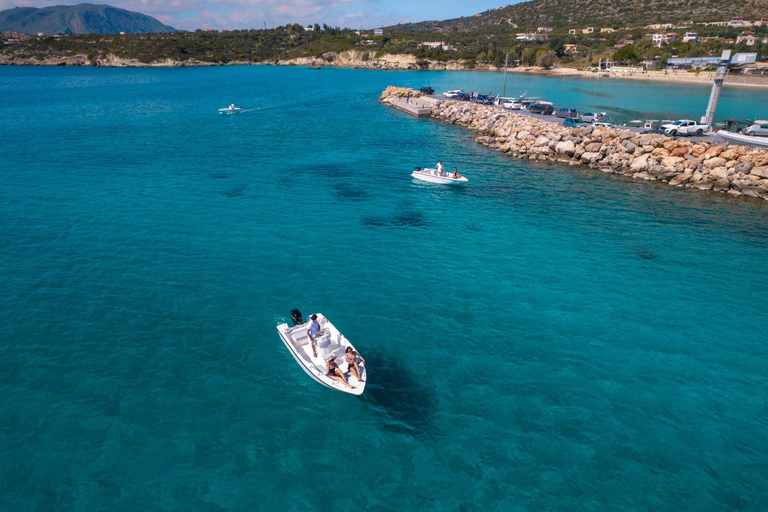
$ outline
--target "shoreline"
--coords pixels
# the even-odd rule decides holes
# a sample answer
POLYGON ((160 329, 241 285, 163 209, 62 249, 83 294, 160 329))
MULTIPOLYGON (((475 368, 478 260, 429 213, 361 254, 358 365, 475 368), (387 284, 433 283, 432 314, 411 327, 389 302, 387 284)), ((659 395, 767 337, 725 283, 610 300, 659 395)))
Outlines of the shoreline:
MULTIPOLYGON (((389 71, 405 70, 414 71, 458 71, 503 72, 504 68, 489 66, 477 66, 469 70, 462 61, 449 61, 443 62, 419 59, 411 54, 385 54, 378 57, 370 58, 371 52, 356 50, 349 50, 339 53, 330 52, 322 57, 302 57, 284 60, 254 62, 250 61, 207 62, 192 59, 183 61, 171 59, 163 59, 148 63, 123 58, 110 54, 103 58, 91 59, 81 54, 64 57, 51 57, 41 60, 33 58, 10 58, 0 55, 0 65, 9 66, 64 66, 153 68, 180 67, 244 66, 261 65, 305 67, 312 66, 347 69, 363 69, 389 71)), ((633 73, 625 73, 605 71, 597 72, 558 67, 546 70, 537 67, 507 69, 509 73, 554 77, 588 78, 595 80, 650 81, 674 84, 695 84, 712 86, 715 72, 690 73, 686 71, 645 71, 633 73)), ((731 87, 768 88, 768 76, 744 75, 729 75, 725 79, 724 86, 731 87)))

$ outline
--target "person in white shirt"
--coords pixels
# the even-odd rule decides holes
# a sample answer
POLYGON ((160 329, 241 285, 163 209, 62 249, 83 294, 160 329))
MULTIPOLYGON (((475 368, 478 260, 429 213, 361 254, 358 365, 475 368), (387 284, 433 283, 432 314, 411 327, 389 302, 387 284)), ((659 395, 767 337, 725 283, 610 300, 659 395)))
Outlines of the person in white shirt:
POLYGON ((310 317, 311 321, 310 327, 307 331, 308 337, 310 338, 311 346, 313 352, 313 356, 317 358, 317 338, 319 334, 323 334, 317 321, 317 315, 313 315, 310 317))
POLYGON ((437 174, 438 176, 442 176, 443 174, 443 165, 441 161, 439 161, 437 165, 437 174))

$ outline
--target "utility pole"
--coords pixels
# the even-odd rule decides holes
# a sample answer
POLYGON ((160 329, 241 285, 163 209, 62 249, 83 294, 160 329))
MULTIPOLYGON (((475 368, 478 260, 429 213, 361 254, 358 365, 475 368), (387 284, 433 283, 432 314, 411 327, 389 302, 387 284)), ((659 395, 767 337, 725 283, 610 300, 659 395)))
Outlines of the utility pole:
POLYGON ((502 98, 506 97, 506 92, 505 94, 506 88, 507 71, 508 63, 508 53, 507 51, 505 58, 505 69, 503 87, 502 98))
POLYGON ((714 78, 714 82, 706 112, 702 119, 703 124, 709 125, 711 126, 713 121, 715 112, 724 80, 728 70, 728 65, 731 58, 731 50, 724 50, 714 78))

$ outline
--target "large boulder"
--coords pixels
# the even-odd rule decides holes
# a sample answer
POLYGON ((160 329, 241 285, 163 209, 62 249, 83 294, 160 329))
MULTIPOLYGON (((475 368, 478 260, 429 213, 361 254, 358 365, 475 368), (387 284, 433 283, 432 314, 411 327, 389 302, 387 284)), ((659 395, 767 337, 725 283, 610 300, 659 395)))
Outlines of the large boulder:
POLYGON ((598 152, 592 152, 586 151, 581 156, 581 160, 589 164, 592 164, 598 161, 602 158, 602 154, 598 152))
POLYGON ((725 149, 725 145, 717 145, 719 146, 715 146, 711 147, 704 152, 704 157, 706 158, 710 158, 719 156, 725 149))
POLYGON ((704 161, 704 166, 710 169, 714 169, 716 167, 724 167, 726 164, 726 160, 722 158, 718 157, 714 157, 704 161))
POLYGON ((686 160, 684 158, 672 156, 669 156, 662 159, 661 165, 668 168, 675 168, 679 163, 681 167, 682 163, 686 160))
POLYGON ((586 145, 585 148, 586 152, 599 152, 602 145, 602 144, 597 142, 593 142, 586 145))
POLYGON ((723 179, 727 180, 728 175, 727 174, 727 170, 723 167, 715 167, 709 172, 710 176, 717 179, 717 180, 721 180, 723 179))
POLYGON ((674 157, 682 157, 688 154, 690 150, 688 147, 676 147, 678 148, 674 148, 671 152, 670 155, 674 157))
POLYGON ((575 144, 571 141, 563 141, 556 144, 555 151, 560 154, 571 156, 574 154, 575 148, 575 144))
POLYGON ((756 167, 752 169, 751 169, 750 173, 751 175, 758 176, 764 178, 768 178, 768 166, 759 166, 761 167, 756 167))
POLYGON ((635 158, 632 163, 630 167, 631 171, 644 171, 648 169, 654 162, 652 155, 648 154, 644 154, 635 158))

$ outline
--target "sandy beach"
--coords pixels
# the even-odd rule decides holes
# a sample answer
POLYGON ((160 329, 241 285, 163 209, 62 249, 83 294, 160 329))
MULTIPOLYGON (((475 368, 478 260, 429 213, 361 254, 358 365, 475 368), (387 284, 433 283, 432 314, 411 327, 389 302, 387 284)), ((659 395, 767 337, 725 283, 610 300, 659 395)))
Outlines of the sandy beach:
MULTIPOLYGON (((516 73, 528 73, 551 76, 565 76, 601 79, 615 79, 644 80, 670 82, 712 84, 715 72, 711 71, 696 73, 674 70, 628 72, 624 71, 605 71, 597 72, 581 70, 570 68, 554 68, 547 70, 535 67, 527 68, 510 68, 507 72, 516 73)), ((730 85, 750 87, 768 87, 768 77, 753 75, 730 75, 726 76, 724 85, 730 85)))

